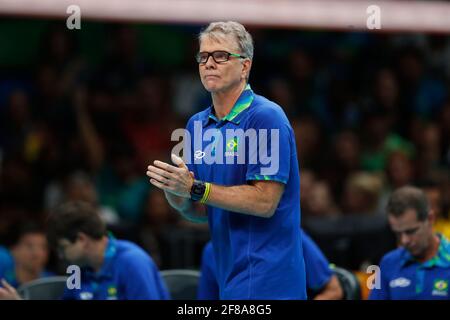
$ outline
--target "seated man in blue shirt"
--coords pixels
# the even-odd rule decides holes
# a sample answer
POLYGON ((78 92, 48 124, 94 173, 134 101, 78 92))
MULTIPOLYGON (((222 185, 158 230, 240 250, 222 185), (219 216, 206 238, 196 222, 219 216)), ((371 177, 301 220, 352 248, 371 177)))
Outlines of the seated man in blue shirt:
POLYGON ((10 231, 10 245, 7 247, 0 246, 0 279, 3 279, 13 287, 16 288, 23 284, 36 279, 52 275, 52 273, 45 270, 48 259, 48 246, 46 236, 44 230, 37 224, 32 222, 16 224, 10 231))
POLYGON ((386 254, 381 260, 379 277, 380 281, 378 288, 376 283, 370 294, 369 299, 377 300, 418 299, 450 299, 449 291, 450 271, 450 243, 446 238, 433 232, 433 223, 435 219, 435 214, 429 207, 426 195, 418 188, 407 186, 396 190, 390 197, 387 207, 389 222, 392 230, 397 236, 400 247, 386 254))
POLYGON ((118 240, 107 234, 105 225, 93 207, 86 203, 80 202, 73 202, 62 205, 48 219, 48 235, 51 244, 55 245, 61 255, 70 263, 81 267, 81 283, 80 288, 71 289, 66 288, 63 299, 92 300, 143 300, 152 299, 156 300, 169 298, 168 292, 157 268, 150 256, 135 244, 127 241, 118 240))
MULTIPOLYGON (((311 238, 303 231, 303 253, 305 260, 306 278, 307 290, 312 294, 307 294, 317 300, 339 300, 343 298, 343 292, 338 279, 331 268, 329 262, 311 238)), ((201 274, 198 291, 198 300, 219 300, 219 290, 215 275, 215 265, 213 249, 211 240, 205 246, 203 250, 201 266, 201 274)))
MULTIPOLYGON (((51 245, 58 248, 59 255, 73 265, 81 267, 79 280, 70 281, 75 276, 76 272, 70 276, 62 298, 66 300, 162 300, 169 299, 169 295, 158 269, 149 255, 135 244, 127 241, 117 240, 111 235, 107 235, 106 226, 94 207, 84 202, 69 202, 60 206, 48 219, 48 235, 51 245)), ((15 289, 4 282, 4 293, 0 292, 0 298, 11 299, 20 299, 15 289)))

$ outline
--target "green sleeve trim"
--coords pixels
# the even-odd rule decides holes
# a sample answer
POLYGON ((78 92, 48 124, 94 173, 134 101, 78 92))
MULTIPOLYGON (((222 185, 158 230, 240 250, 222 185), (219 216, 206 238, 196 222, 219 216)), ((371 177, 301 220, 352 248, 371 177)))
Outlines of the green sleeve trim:
POLYGON ((284 184, 287 184, 287 180, 277 176, 259 175, 251 175, 246 178, 246 180, 250 180, 267 181, 275 181, 280 182, 284 184))

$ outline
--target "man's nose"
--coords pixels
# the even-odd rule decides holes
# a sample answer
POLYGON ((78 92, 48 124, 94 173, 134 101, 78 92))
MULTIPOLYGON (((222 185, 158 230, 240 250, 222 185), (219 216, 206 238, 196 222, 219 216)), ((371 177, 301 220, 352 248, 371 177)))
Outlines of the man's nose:
POLYGON ((405 245, 409 244, 410 240, 410 237, 407 235, 403 233, 402 233, 400 237, 400 241, 402 246, 407 246, 405 245))
POLYGON ((214 69, 216 67, 216 63, 213 58, 214 57, 210 56, 209 57, 206 63, 205 62, 205 67, 208 69, 214 69))

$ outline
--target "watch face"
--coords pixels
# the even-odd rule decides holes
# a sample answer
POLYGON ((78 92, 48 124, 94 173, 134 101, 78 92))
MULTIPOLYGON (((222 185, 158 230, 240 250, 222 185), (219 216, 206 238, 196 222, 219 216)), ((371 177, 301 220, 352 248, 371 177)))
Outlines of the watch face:
POLYGON ((194 187, 194 193, 198 194, 199 195, 203 195, 205 187, 204 184, 198 183, 196 183, 194 187))
POLYGON ((192 187, 191 194, 191 198, 194 200, 198 200, 202 198, 205 192, 206 187, 204 183, 200 181, 195 181, 192 187))

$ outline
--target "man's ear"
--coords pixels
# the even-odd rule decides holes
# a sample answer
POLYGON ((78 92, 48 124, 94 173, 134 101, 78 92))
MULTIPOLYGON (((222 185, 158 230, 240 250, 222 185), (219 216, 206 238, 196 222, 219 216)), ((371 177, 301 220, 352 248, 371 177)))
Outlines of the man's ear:
POLYGON ((243 73, 245 78, 248 79, 249 77, 250 70, 252 65, 252 60, 248 59, 245 59, 243 62, 243 73))
POLYGON ((85 233, 81 232, 78 232, 77 236, 77 240, 80 241, 81 244, 84 248, 88 243, 89 238, 85 233))

